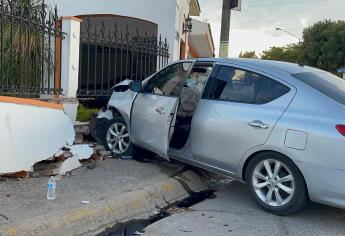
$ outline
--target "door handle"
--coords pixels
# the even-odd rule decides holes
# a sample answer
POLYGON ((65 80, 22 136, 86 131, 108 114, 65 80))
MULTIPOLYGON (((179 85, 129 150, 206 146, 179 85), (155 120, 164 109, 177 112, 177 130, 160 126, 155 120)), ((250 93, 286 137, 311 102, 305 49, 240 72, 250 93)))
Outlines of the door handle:
POLYGON ((269 127, 269 125, 265 124, 261 121, 255 120, 257 121, 254 121, 248 124, 248 125, 252 127, 264 129, 268 129, 269 127))
POLYGON ((164 108, 162 107, 158 107, 160 108, 156 108, 156 112, 162 115, 166 113, 164 108))

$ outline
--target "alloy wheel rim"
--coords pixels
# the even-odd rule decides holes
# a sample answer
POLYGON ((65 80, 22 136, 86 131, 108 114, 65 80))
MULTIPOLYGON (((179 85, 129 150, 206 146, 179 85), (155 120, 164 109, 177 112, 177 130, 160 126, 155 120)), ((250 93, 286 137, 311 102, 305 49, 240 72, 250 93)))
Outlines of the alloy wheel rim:
POLYGON ((280 207, 286 205, 292 198, 295 192, 295 181, 291 171, 286 165, 281 162, 277 160, 269 159, 261 162, 255 167, 252 178, 252 184, 255 192, 260 199, 265 203, 271 206, 276 207, 280 207))
POLYGON ((127 128, 124 124, 120 123, 113 123, 109 128, 107 134, 107 142, 109 149, 115 153, 116 154, 121 154, 128 150, 130 143, 129 133, 127 128))

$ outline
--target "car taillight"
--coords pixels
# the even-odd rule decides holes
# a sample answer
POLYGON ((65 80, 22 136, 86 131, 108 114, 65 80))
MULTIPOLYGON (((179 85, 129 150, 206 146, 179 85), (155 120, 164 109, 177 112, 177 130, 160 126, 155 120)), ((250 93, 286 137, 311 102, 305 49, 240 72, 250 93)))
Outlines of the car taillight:
POLYGON ((345 136, 345 125, 336 125, 336 128, 339 132, 340 133, 344 136, 345 136))

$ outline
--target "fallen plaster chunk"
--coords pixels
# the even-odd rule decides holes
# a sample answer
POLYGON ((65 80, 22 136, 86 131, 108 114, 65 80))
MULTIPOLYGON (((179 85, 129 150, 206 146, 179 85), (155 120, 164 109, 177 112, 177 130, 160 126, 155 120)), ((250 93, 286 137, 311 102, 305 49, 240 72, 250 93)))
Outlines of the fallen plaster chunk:
POLYGON ((69 172, 82 166, 79 160, 83 160, 90 159, 94 153, 93 149, 87 145, 75 145, 71 146, 66 147, 72 155, 72 156, 67 159, 62 163, 59 175, 65 175, 69 172))
POLYGON ((0 101, 0 131, 1 129, 0 142, 1 153, 0 160, 0 173, 12 173, 22 171, 30 171, 34 164, 53 156, 63 147, 67 145, 72 145, 75 137, 75 132, 72 122, 62 109, 46 107, 37 105, 24 104, 20 104, 20 101, 15 103, 0 101))
POLYGON ((74 156, 73 156, 64 161, 61 166, 59 174, 61 175, 65 175, 69 172, 80 167, 81 167, 81 162, 80 164, 79 159, 74 156))
POLYGON ((80 145, 66 146, 73 155, 73 157, 75 157, 80 160, 83 160, 88 159, 93 155, 94 151, 90 146, 86 144, 87 145, 80 145))

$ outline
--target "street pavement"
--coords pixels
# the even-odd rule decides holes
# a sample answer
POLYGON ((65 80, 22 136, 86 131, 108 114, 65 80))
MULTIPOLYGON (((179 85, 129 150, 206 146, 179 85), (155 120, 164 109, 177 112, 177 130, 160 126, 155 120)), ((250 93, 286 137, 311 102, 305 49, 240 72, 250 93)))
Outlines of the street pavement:
POLYGON ((345 235, 345 211, 338 209, 321 205, 310 203, 303 212, 292 216, 282 217, 272 215, 261 210, 252 200, 246 185, 238 182, 232 182, 222 190, 216 193, 216 198, 207 200, 191 207, 180 213, 175 214, 151 225, 146 228, 143 235, 148 236, 201 236, 206 235, 214 236, 235 235, 244 236, 253 235, 258 236, 265 235, 345 235))
POLYGON ((57 182, 56 199, 48 202, 46 195, 48 178, 35 178, 0 181, 0 236, 29 235, 84 235, 92 236, 112 228, 120 222, 148 219, 169 205, 189 197, 192 192, 200 192, 208 189, 202 180, 200 175, 185 168, 185 166, 178 163, 173 164, 156 159, 136 161, 132 160, 125 160, 109 159, 95 165, 85 166, 73 171, 68 175, 57 182))
POLYGON ((48 177, 23 179, 22 181, 14 180, 4 181, 0 182, 0 224, 14 222, 34 217, 38 215, 45 215, 54 212, 61 212, 66 209, 71 209, 82 206, 82 201, 90 201, 91 204, 106 199, 142 188, 145 186, 151 185, 163 179, 177 171, 179 167, 164 162, 155 164, 149 163, 142 163, 130 160, 121 160, 109 159, 90 169, 85 166, 74 171, 69 175, 57 182, 56 199, 52 201, 48 201, 46 196, 48 177))

